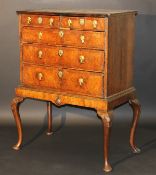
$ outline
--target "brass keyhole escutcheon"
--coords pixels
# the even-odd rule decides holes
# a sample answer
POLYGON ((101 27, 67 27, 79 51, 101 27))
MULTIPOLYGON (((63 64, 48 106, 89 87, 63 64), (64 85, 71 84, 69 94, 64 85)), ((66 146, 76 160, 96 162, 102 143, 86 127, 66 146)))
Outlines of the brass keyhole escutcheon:
POLYGON ((79 25, 84 25, 85 24, 85 20, 83 19, 84 18, 80 19, 79 23, 81 24, 79 25))
POLYGON ((57 99, 55 101, 56 104, 59 105, 61 104, 61 100, 58 96, 57 99))
POLYGON ((42 24, 43 20, 42 17, 38 17, 38 24, 42 24))
POLYGON ((79 58, 79 61, 82 65, 85 61, 85 58, 82 54, 79 58))
POLYGON ((58 71, 58 76, 61 80, 63 76, 63 72, 62 71, 58 71))
POLYGON ((27 20, 27 24, 31 24, 32 19, 30 18, 32 17, 28 17, 27 20))
POLYGON ((37 77, 39 81, 43 80, 43 75, 40 71, 38 74, 37 72, 37 77))
POLYGON ((59 31, 59 36, 62 38, 64 36, 64 32, 63 31, 59 31))
POLYGON ((63 54, 64 53, 63 50, 60 49, 58 52, 58 55, 61 57, 63 54))

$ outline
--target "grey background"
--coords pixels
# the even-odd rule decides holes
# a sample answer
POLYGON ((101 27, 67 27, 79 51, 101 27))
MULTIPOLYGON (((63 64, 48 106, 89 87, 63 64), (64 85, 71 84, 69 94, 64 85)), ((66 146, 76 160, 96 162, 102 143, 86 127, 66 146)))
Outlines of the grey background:
POLYGON ((88 175, 100 175, 104 173, 101 171, 102 163, 102 128, 100 120, 97 119, 95 111, 66 106, 61 108, 53 107, 53 119, 54 131, 62 131, 57 133, 52 137, 48 138, 45 136, 46 118, 46 103, 41 101, 27 100, 21 105, 21 116, 24 126, 24 142, 25 148, 19 152, 14 152, 10 147, 15 143, 17 136, 14 120, 10 108, 10 103, 14 95, 14 88, 18 86, 19 82, 19 56, 18 33, 18 22, 16 10, 48 8, 84 8, 127 9, 139 10, 139 14, 136 19, 136 32, 135 55, 135 74, 134 83, 137 90, 138 97, 142 106, 142 114, 139 123, 137 135, 137 143, 143 150, 140 156, 134 156, 129 152, 128 139, 130 124, 132 117, 132 112, 127 104, 122 107, 115 110, 112 129, 111 146, 111 161, 115 170, 113 174, 146 174, 155 174, 156 170, 155 162, 156 153, 155 149, 156 145, 156 140, 155 136, 156 130, 156 96, 155 92, 156 86, 155 75, 156 77, 156 62, 155 58, 156 52, 156 0, 94 0, 55 0, 51 1, 47 0, 0 0, 0 137, 1 141, 0 148, 0 174, 10 175, 19 174, 47 175, 51 174, 58 175, 63 174, 88 175))

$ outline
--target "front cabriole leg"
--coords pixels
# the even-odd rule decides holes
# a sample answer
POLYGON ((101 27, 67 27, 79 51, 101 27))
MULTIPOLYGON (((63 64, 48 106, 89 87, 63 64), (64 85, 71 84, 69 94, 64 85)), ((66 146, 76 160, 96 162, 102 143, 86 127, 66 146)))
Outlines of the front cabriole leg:
POLYGON ((18 140, 16 144, 16 145, 13 146, 13 149, 18 150, 19 150, 22 143, 22 126, 19 112, 19 108, 20 104, 24 101, 24 98, 22 97, 16 97, 12 100, 11 107, 13 114, 16 124, 18 133, 18 140))
POLYGON ((130 98, 129 103, 132 108, 133 112, 133 117, 132 126, 130 132, 130 138, 129 142, 130 140, 130 145, 132 149, 133 152, 136 153, 140 153, 141 150, 138 148, 137 147, 135 143, 135 133, 137 125, 140 115, 141 109, 138 99, 131 99, 130 98))
POLYGON ((106 172, 110 172, 112 169, 112 168, 109 162, 109 155, 108 157, 109 151, 109 140, 110 132, 112 121, 112 111, 97 111, 97 112, 99 116, 102 120, 103 126, 104 130, 103 128, 104 134, 103 132, 104 136, 104 166, 103 170, 106 172))

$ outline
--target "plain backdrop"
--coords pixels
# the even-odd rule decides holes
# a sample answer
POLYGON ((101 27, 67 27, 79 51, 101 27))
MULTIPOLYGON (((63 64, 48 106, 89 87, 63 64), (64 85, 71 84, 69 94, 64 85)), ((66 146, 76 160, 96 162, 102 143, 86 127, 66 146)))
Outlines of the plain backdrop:
POLYGON ((119 175, 123 174, 127 174, 139 175, 137 174, 151 175, 155 174, 156 170, 155 161, 156 163, 156 140, 155 136, 156 130, 156 80, 156 0, 0 0, 0 141, 0 174, 11 175, 25 174, 42 175, 57 174, 94 175, 103 175, 102 168, 102 149, 103 135, 101 122, 96 116, 95 111, 67 106, 61 108, 53 107, 53 116, 54 135, 50 137, 45 136, 45 129, 47 126, 46 103, 34 100, 27 100, 21 105, 20 112, 23 123, 24 135, 24 148, 18 152, 12 150, 11 147, 16 141, 17 137, 17 133, 13 116, 10 107, 10 103, 14 95, 14 90, 19 84, 19 54, 18 21, 16 10, 52 8, 60 9, 63 8, 71 9, 76 8, 91 9, 95 8, 112 9, 128 9, 137 10, 139 14, 136 18, 136 32, 135 51, 134 84, 137 90, 137 95, 142 107, 142 113, 136 135, 136 141, 143 153, 136 157, 130 151, 128 144, 129 130, 132 117, 132 110, 127 104, 115 110, 114 115, 110 143, 110 160, 113 166, 114 170, 111 174, 119 175))
MULTIPOLYGON (((156 75, 156 12, 156 0, 95 0, 55 0, 51 1, 47 0, 0 0, 0 113, 1 123, 6 122, 4 123, 14 122, 13 119, 10 108, 10 103, 14 95, 14 89, 18 86, 19 82, 19 59, 18 26, 18 19, 16 14, 16 10, 37 9, 56 8, 64 8, 71 9, 76 8, 87 9, 93 8, 116 9, 132 9, 137 10, 139 14, 136 19, 136 31, 135 54, 135 69, 134 84, 137 90, 137 95, 140 102, 142 106, 142 119, 146 119, 150 118, 153 120, 156 115, 156 102, 155 97, 156 83, 155 79, 156 75)), ((22 118, 27 122, 28 120, 33 121, 42 120, 45 115, 46 111, 46 105, 45 103, 32 100, 28 100, 21 106, 22 118)), ((85 121, 89 121, 87 118, 96 123, 96 115, 94 111, 76 108, 73 108, 68 106, 60 109, 54 107, 54 114, 60 114, 66 112, 68 116, 73 117, 73 121, 75 120, 74 116, 79 116, 81 121, 83 116, 87 116, 85 121)), ((125 107, 122 107, 115 112, 119 119, 127 113, 130 113, 131 116, 129 105, 125 105, 125 107)))

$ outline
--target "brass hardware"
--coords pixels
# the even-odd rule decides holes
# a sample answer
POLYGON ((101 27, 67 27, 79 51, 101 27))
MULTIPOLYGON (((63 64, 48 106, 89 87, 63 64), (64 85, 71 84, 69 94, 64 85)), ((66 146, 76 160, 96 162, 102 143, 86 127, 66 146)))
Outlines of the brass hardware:
POLYGON ((42 24, 43 20, 42 21, 42 17, 38 17, 38 24, 42 24))
POLYGON ((85 20, 84 19, 80 19, 79 23, 80 21, 80 25, 84 25, 85 24, 85 20))
POLYGON ((53 17, 52 19, 51 17, 49 20, 49 25, 52 26, 54 21, 53 17))
POLYGON ((43 53, 40 49, 38 52, 38 58, 40 58, 41 60, 43 53))
POLYGON ((43 75, 40 71, 38 74, 37 72, 37 77, 40 82, 43 78, 43 75))
POLYGON ((31 17, 28 17, 27 20, 27 24, 31 24, 31 17))
POLYGON ((63 54, 63 50, 60 49, 58 52, 58 56, 59 54, 60 58, 63 54))
POLYGON ((98 24, 97 20, 93 20, 93 28, 97 28, 97 24, 98 24))
POLYGON ((85 37, 86 36, 82 35, 80 37, 82 43, 86 42, 85 41, 85 37))
POLYGON ((62 38, 64 36, 64 32, 63 31, 59 31, 59 36, 62 38))
POLYGON ((58 97, 55 102, 55 103, 59 105, 60 103, 61 105, 61 99, 58 97))
POLYGON ((84 79, 83 78, 79 78, 78 82, 79 80, 79 84, 81 87, 84 83, 84 79))
POLYGON ((68 19, 68 25, 70 28, 72 24, 72 20, 70 19, 68 19))
POLYGON ((82 64, 83 62, 84 64, 85 58, 82 54, 79 58, 79 62, 82 64))
POLYGON ((38 34, 38 39, 40 39, 41 40, 43 35, 42 31, 41 33, 40 31, 38 34))
POLYGON ((62 71, 58 71, 58 75, 60 79, 61 78, 63 77, 63 72, 62 71))

